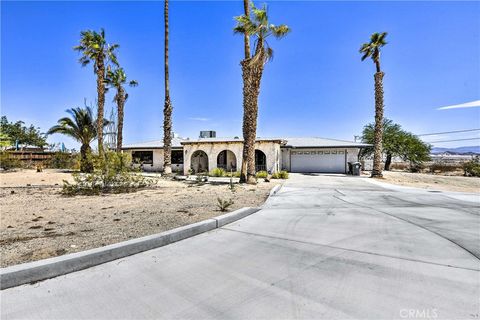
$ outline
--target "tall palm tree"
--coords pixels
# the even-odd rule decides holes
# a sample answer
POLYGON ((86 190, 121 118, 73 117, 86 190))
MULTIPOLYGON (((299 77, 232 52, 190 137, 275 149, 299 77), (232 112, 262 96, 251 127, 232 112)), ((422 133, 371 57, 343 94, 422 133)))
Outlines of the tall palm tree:
MULTIPOLYGON (((125 72, 123 68, 116 68, 112 70, 109 65, 106 75, 105 82, 108 87, 116 89, 116 93, 113 100, 117 105, 117 136, 116 143, 117 141, 116 149, 117 153, 121 151, 123 140, 123 132, 124 110, 125 103, 128 98, 128 94, 123 86, 127 83, 127 77, 125 72)), ((138 83, 135 79, 128 82, 128 86, 134 87, 138 85, 138 83)))
POLYGON ((269 23, 266 4, 260 9, 255 7, 252 2, 252 9, 250 13, 235 17, 237 24, 234 29, 235 33, 244 35, 245 41, 245 59, 241 61, 243 84, 243 107, 244 111, 243 120, 243 136, 244 140, 243 153, 243 160, 240 181, 252 184, 256 184, 255 173, 255 148, 256 132, 258 112, 258 98, 260 91, 260 85, 265 64, 273 57, 273 51, 266 41, 268 37, 273 36, 278 39, 283 37, 290 32, 290 28, 286 25, 282 25, 276 26, 269 23), (253 54, 247 51, 247 38, 253 37, 255 45, 253 54))
POLYGON ((168 0, 165 0, 164 7, 165 40, 164 47, 164 57, 165 79, 165 89, 164 116, 164 123, 163 127, 164 131, 164 167, 163 169, 165 174, 171 174, 172 172, 171 164, 172 132, 172 113, 173 107, 170 99, 169 82, 169 53, 168 49, 169 45, 169 17, 168 0))
POLYGON ((71 137, 81 143, 81 147, 80 152, 81 156, 80 165, 80 170, 83 172, 93 172, 93 164, 89 156, 91 153, 90 143, 97 137, 97 132, 96 121, 93 116, 92 109, 89 107, 82 108, 76 107, 65 111, 72 117, 65 117, 58 120, 58 124, 50 128, 47 133, 48 134, 60 133, 71 137))
POLYGON ((363 61, 369 57, 374 61, 376 68, 376 73, 374 74, 375 88, 375 122, 374 145, 374 157, 373 168, 371 176, 374 178, 383 176, 381 163, 382 159, 382 147, 383 125, 384 102, 383 79, 384 74, 381 70, 380 65, 380 49, 388 43, 385 40, 388 32, 384 32, 380 33, 372 33, 369 43, 363 43, 359 51, 362 55, 361 61, 363 61))
POLYGON ((97 77, 97 101, 98 105, 97 112, 98 151, 101 156, 103 153, 103 141, 105 90, 105 84, 104 82, 106 69, 106 65, 110 62, 117 66, 118 66, 115 50, 120 46, 117 44, 108 44, 105 37, 105 32, 102 28, 99 33, 91 30, 81 31, 80 44, 73 49, 83 54, 79 61, 83 67, 93 61, 94 65, 93 70, 97 77))

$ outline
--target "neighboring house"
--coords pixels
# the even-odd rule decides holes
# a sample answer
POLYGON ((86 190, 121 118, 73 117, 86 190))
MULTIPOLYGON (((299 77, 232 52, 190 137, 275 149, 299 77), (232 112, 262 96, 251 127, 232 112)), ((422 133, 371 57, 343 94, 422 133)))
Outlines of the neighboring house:
MULTIPOLYGON (((273 173, 282 170, 307 173, 313 172, 344 173, 348 172, 348 162, 357 162, 360 149, 369 146, 368 144, 339 140, 319 138, 257 138, 256 143, 255 157, 256 171, 266 171, 273 173)), ((172 143, 172 171, 177 172, 189 173, 208 172, 215 168, 222 168, 229 172, 239 171, 242 162, 243 140, 237 137, 231 138, 217 138, 213 131, 213 137, 191 139, 173 138, 172 143)), ((163 140, 124 145, 123 150, 127 152, 131 152, 133 161, 147 171, 163 171, 163 140)))

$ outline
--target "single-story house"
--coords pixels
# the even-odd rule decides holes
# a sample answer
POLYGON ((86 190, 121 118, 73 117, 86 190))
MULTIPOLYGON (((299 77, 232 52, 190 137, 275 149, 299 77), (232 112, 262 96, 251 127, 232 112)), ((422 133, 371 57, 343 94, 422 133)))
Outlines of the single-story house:
MULTIPOLYGON (((369 146, 369 144, 340 140, 311 137, 312 138, 257 138, 255 146, 255 157, 256 171, 266 171, 273 173, 283 170, 291 172, 312 173, 316 172, 335 173, 346 173, 348 169, 348 162, 357 162, 360 149, 369 146)), ((230 172, 239 171, 242 161, 243 139, 238 137, 228 138, 217 138, 214 132, 212 137, 205 137, 194 139, 176 137, 172 139, 172 170, 183 174, 203 172, 208 172, 215 168, 222 168, 230 172)), ((163 140, 154 141, 124 145, 122 149, 132 154, 133 161, 145 171, 163 171, 163 140)))

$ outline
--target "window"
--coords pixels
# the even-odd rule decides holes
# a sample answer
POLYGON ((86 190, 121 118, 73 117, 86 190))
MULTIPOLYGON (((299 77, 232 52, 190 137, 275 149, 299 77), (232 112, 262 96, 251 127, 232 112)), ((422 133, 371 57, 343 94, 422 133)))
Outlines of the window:
POLYGON ((132 157, 133 163, 142 164, 153 164, 153 151, 133 151, 132 153, 132 157))
POLYGON ((183 164, 184 160, 183 159, 183 151, 181 150, 173 150, 171 154, 171 163, 174 164, 183 164))
POLYGON ((344 154, 344 151, 338 151, 338 154, 344 154))

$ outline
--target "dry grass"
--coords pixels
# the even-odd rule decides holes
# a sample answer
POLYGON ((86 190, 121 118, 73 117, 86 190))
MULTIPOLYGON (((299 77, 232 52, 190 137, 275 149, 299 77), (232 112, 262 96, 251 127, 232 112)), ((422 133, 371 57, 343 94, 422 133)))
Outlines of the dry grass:
POLYGON ((228 200, 233 198, 234 204, 228 209, 233 210, 248 206, 253 207, 261 205, 267 197, 270 190, 281 181, 268 183, 260 182, 257 186, 237 185, 233 193, 226 184, 219 185, 188 183, 177 181, 160 180, 158 185, 154 188, 126 194, 112 194, 96 196, 87 196, 65 197, 60 194, 62 179, 71 179, 71 174, 55 170, 48 170, 38 173, 33 170, 23 170, 16 172, 0 173, 0 203, 1 207, 0 240, 1 267, 89 249, 160 232, 213 217, 224 213, 219 211, 217 198, 228 200))
POLYGON ((470 192, 480 192, 480 178, 457 176, 446 176, 423 173, 395 172, 396 171, 383 171, 384 178, 385 182, 406 186, 428 189, 442 190, 447 191, 470 192))

